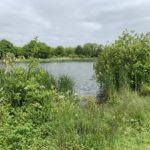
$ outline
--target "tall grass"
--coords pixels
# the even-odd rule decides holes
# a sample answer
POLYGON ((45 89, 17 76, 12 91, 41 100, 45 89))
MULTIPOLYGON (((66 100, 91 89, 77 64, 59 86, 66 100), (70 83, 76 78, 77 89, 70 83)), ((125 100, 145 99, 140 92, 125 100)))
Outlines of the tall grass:
POLYGON ((79 97, 64 91, 72 90, 73 81, 66 76, 61 76, 57 81, 53 76, 48 74, 42 70, 35 68, 28 71, 24 69, 17 69, 5 74, 2 70, 1 74, 4 78, 5 82, 1 82, 0 97, 0 149, 21 149, 19 150, 28 149, 49 149, 56 150, 60 149, 65 150, 92 150, 90 149, 99 150, 99 149, 106 150, 139 149, 149 150, 150 146, 150 120, 149 122, 150 114, 150 104, 149 97, 140 97, 137 93, 126 90, 120 90, 120 93, 115 94, 105 103, 97 106, 95 102, 90 100, 84 108, 79 106, 78 101, 79 97), (56 87, 51 88, 51 84, 55 84, 56 87))
MULTIPOLYGON (((64 101, 66 102, 61 101, 53 111, 55 115, 55 119, 51 122, 45 124, 41 130, 47 131, 50 136, 42 141, 49 140, 49 142, 44 145, 48 147, 53 145, 53 149, 69 149, 89 150, 93 149, 100 150, 98 149, 107 150, 113 150, 140 149, 149 150, 150 146, 150 129, 149 131, 150 124, 149 119, 150 115, 150 111, 149 104, 150 104, 149 97, 145 98, 139 97, 137 93, 126 91, 122 91, 121 93, 112 99, 107 103, 103 105, 97 106, 94 102, 90 102, 87 108, 82 109, 76 105, 72 104, 69 99, 64 101), (114 98, 116 103, 114 104, 114 98)), ((34 143, 31 145, 37 147, 37 141, 34 143)), ((41 141, 39 145, 43 145, 41 141)))
POLYGON ((66 75, 62 75, 58 77, 57 83, 57 87, 58 91, 63 92, 71 91, 70 92, 72 93, 74 90, 74 84, 75 84, 72 78, 66 75))
POLYGON ((0 79, 5 82, 0 82, 2 88, 0 88, 0 149, 10 149, 14 150, 17 149, 22 150, 26 149, 33 150, 39 149, 48 150, 46 149, 55 150, 124 150, 128 149, 135 150, 141 149, 142 150, 150 150, 150 101, 150 97, 141 97, 137 93, 123 88, 113 94, 107 102, 100 105, 96 105, 95 101, 88 100, 86 107, 81 108, 78 102, 79 98, 78 97, 65 91, 67 91, 72 89, 73 82, 66 76, 61 76, 58 80, 38 68, 30 68, 30 72, 24 69, 18 69, 18 68, 8 73, 1 71, 0 79), (51 87, 52 83, 56 85, 55 87, 51 87))

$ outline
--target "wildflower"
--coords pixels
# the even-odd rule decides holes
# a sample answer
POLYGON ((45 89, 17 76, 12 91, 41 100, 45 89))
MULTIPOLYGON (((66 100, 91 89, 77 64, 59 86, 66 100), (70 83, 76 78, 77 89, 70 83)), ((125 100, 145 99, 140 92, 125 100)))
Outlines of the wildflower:
POLYGON ((45 86, 43 85, 39 87, 41 88, 39 89, 45 89, 45 86))

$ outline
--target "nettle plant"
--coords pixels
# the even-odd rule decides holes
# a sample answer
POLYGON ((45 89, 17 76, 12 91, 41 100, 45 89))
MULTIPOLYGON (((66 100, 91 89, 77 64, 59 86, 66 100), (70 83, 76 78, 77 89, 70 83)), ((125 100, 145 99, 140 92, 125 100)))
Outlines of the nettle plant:
POLYGON ((122 34, 114 43, 106 45, 103 51, 97 60, 97 61, 94 67, 95 69, 97 80, 100 84, 104 95, 109 97, 114 91, 118 91, 123 88, 127 86, 131 89, 135 91, 141 91, 142 87, 146 84, 150 85, 150 33, 142 34, 136 34, 133 32, 128 32, 126 31, 122 33, 122 34))

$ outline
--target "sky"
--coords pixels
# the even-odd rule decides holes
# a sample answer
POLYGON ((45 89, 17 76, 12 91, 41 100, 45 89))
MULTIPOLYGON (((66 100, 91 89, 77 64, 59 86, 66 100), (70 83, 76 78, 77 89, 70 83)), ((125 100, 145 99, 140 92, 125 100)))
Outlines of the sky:
POLYGON ((60 45, 67 46, 74 46, 90 42, 93 43, 103 44, 114 41, 125 29, 131 30, 135 30, 137 32, 150 32, 150 0, 0 0, 0 39, 6 39, 12 42, 17 45, 23 45, 28 42, 35 37, 38 36, 40 40, 52 46, 56 46, 60 45))

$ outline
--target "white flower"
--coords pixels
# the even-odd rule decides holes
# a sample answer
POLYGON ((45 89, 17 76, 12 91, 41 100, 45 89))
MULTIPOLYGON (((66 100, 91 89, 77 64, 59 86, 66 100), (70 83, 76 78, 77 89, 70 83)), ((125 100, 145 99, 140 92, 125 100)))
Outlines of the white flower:
POLYGON ((45 86, 43 85, 39 87, 41 88, 39 89, 45 89, 45 86))

